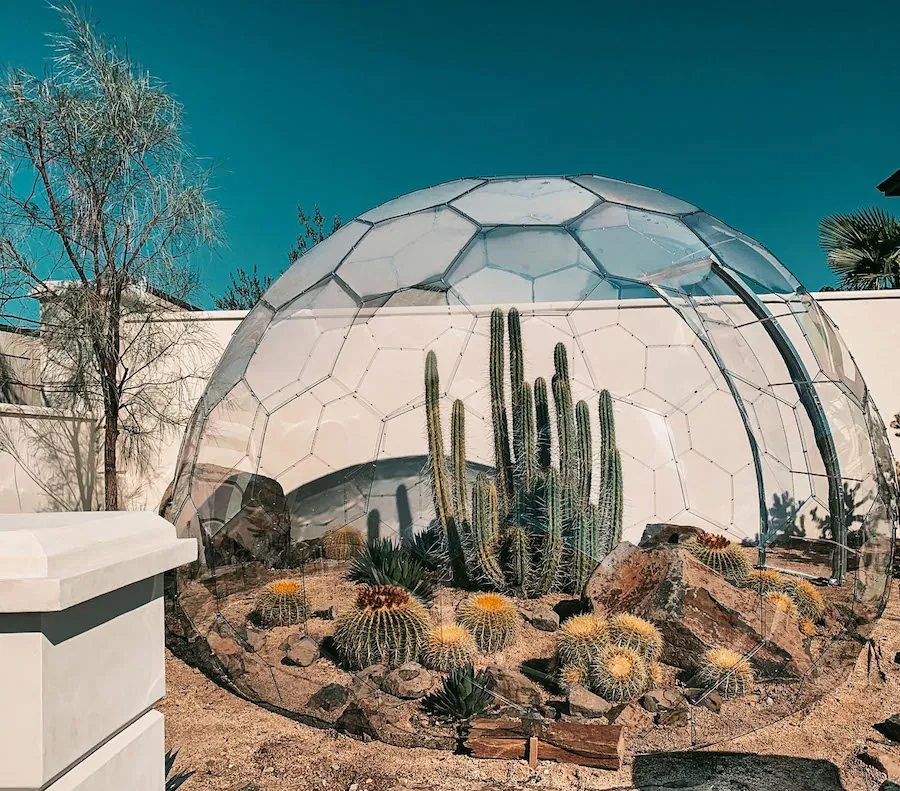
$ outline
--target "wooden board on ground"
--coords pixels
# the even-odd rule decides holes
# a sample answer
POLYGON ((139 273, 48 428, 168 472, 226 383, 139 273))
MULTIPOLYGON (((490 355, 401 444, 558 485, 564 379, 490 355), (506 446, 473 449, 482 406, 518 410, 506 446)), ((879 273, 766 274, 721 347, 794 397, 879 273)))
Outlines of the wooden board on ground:
POLYGON ((624 729, 620 726, 554 722, 531 724, 516 720, 480 719, 472 721, 465 745, 475 757, 502 759, 522 759, 527 757, 532 764, 538 760, 552 760, 591 767, 618 770, 624 756, 624 729))

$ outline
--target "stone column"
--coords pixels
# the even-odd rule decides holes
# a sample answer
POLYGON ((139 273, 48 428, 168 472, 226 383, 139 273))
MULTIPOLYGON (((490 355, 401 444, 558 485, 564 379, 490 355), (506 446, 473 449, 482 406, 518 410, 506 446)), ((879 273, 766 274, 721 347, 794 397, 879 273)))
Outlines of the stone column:
POLYGON ((163 716, 152 708, 165 693, 163 572, 196 559, 197 547, 194 539, 177 539, 174 526, 152 513, 107 512, 0 515, 0 790, 32 791, 162 791, 164 784, 164 747, 163 716))

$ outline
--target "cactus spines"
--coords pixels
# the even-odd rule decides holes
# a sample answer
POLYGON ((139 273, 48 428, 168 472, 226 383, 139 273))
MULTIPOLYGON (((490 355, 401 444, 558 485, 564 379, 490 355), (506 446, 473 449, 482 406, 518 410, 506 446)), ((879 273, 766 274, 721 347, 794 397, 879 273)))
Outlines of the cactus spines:
POLYGON ((623 510, 623 487, 620 455, 615 443, 615 428, 612 398, 608 390, 602 390, 599 399, 599 412, 601 451, 601 474, 599 516, 602 539, 601 549, 603 556, 611 551, 621 539, 623 510))
POLYGON ((473 494, 472 532, 470 554, 472 561, 476 568, 475 581, 501 588, 505 587, 505 579, 497 558, 499 547, 499 533, 497 491, 490 479, 482 472, 476 478, 473 494))
POLYGON ((724 536, 698 531, 696 535, 691 536, 680 544, 700 561, 720 574, 733 584, 738 585, 744 584, 752 567, 749 561, 738 545, 730 541, 724 536))
POLYGON ((807 580, 798 578, 787 578, 782 589, 793 601, 802 620, 815 623, 825 614, 825 602, 820 592, 807 580))
POLYGON ((766 595, 765 599, 769 604, 777 610, 783 612, 792 618, 798 617, 798 611, 793 599, 785 593, 778 591, 772 591, 766 595))
POLYGON ((632 614, 622 613, 614 616, 609 620, 607 631, 609 642, 616 645, 628 647, 634 650, 648 663, 656 662, 660 657, 663 645, 662 636, 657 628, 650 622, 632 614))
POLYGON ((292 579, 280 579, 267 584, 260 593, 255 602, 255 610, 259 615, 261 623, 266 626, 281 626, 294 625, 306 620, 309 610, 307 597, 300 582, 292 579))
POLYGON ((468 630, 457 624, 443 624, 433 628, 429 633, 422 650, 422 663, 426 668, 440 672, 447 672, 472 664, 477 653, 477 648, 473 637, 468 630))
POLYGON ((495 653, 508 647, 517 639, 521 628, 521 620, 514 604, 509 598, 497 593, 478 593, 471 596, 461 603, 458 612, 459 623, 471 632, 479 649, 486 653, 495 653))
POLYGON ((558 673, 559 683, 564 687, 568 688, 576 685, 589 686, 589 672, 583 665, 561 665, 558 673))
POLYGON ((405 590, 394 585, 375 585, 361 587, 354 605, 337 620, 334 637, 335 645, 340 655, 351 668, 360 669, 375 664, 384 664, 390 667, 396 667, 417 659, 425 642, 430 626, 428 614, 424 607, 405 590))
POLYGON ((754 682, 754 677, 752 669, 748 661, 735 651, 726 648, 716 647, 705 652, 699 671, 699 675, 702 682, 714 689, 724 698, 740 697, 748 693, 754 682))
POLYGON ((552 468, 548 471, 545 489, 546 493, 546 532, 541 549, 541 559, 534 582, 536 594, 540 595, 550 592, 554 587, 560 574, 563 547, 562 524, 562 488, 557 470, 552 468))
POLYGON ((519 312, 515 307, 509 309, 507 319, 509 338, 509 369, 512 415, 513 437, 513 454, 515 462, 520 474, 525 453, 521 403, 524 380, 524 363, 519 312))
POLYGON ((545 378, 539 377, 534 382, 534 392, 536 423, 536 458, 538 466, 543 469, 549 468, 551 464, 551 427, 547 384, 545 378))
POLYGON ((593 614, 572 616, 564 622, 557 633, 557 652, 560 663, 564 666, 576 666, 586 669, 590 667, 591 663, 596 657, 605 641, 607 624, 605 620, 593 614))
POLYGON ((563 482, 570 485, 575 483, 575 469, 576 450, 575 421, 571 390, 571 386, 568 375, 568 365, 566 349, 562 343, 557 343, 554 352, 555 373, 551 382, 557 417, 557 429, 560 463, 560 472, 563 482))
POLYGON ((779 572, 772 570, 754 570, 748 572, 745 582, 746 587, 750 588, 763 595, 773 592, 781 591, 787 581, 787 577, 779 572))
POLYGON ((349 524, 329 529, 322 537, 322 546, 325 558, 340 561, 349 560, 364 549, 366 542, 361 533, 349 524))
POLYGON ((520 404, 522 427, 522 455, 521 460, 518 464, 525 492, 530 493, 533 489, 535 481, 537 465, 537 451, 533 392, 529 383, 524 383, 522 387, 520 404))
POLYGON ((460 399, 456 399, 453 404, 451 427, 451 442, 454 484, 453 491, 453 500, 458 518, 461 524, 469 522, 467 501, 468 495, 465 434, 465 413, 464 404, 460 399))
POLYGON ((607 645, 600 650, 592 663, 590 673, 591 687, 598 695, 611 702, 624 702, 634 700, 644 693, 648 687, 649 670, 647 664, 636 651, 625 646, 607 645))
POLYGON ((513 489, 511 452, 509 442, 509 432, 504 393, 504 327, 503 312, 499 308, 492 310, 490 328, 490 358, 489 373, 495 464, 498 492, 501 510, 504 517, 509 513, 512 507, 513 489))
POLYGON ((573 518, 573 526, 571 564, 570 569, 572 590, 576 593, 580 593, 597 565, 595 541, 595 532, 593 528, 593 511, 586 509, 576 509, 573 518))
POLYGON ((816 627, 814 622, 807 620, 805 620, 800 622, 800 629, 801 633, 808 637, 812 637, 816 635, 816 627))
POLYGON ((505 534, 505 565, 510 585, 514 590, 526 592, 529 574, 529 559, 530 555, 529 538, 527 530, 520 526, 514 525, 508 527, 505 534))
POLYGON ((593 462, 592 449, 592 437, 588 404, 581 399, 576 405, 575 411, 577 444, 577 462, 576 466, 579 508, 586 509, 590 501, 593 462))

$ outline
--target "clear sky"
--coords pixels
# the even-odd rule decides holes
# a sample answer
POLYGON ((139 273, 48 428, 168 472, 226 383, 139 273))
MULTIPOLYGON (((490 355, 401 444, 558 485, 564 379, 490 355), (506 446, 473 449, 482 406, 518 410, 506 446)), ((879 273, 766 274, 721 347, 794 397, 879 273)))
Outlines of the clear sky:
MULTIPOLYGON (((494 0, 444 2, 220 0, 93 0, 89 5, 105 31, 127 42, 131 56, 167 83, 185 107, 191 145, 220 164, 218 200, 225 209, 227 245, 202 264, 208 290, 220 292, 231 268, 255 265, 274 275, 287 264, 286 252, 297 233, 295 206, 318 203, 326 214, 340 213, 345 220, 400 194, 457 177, 591 172, 647 184, 690 200, 768 245, 811 290, 832 281, 817 244, 817 222, 823 215, 877 204, 900 213, 900 198, 884 199, 874 186, 900 166, 900 2, 866 2, 661 2, 502 2, 494 0)), ((39 70, 48 51, 44 34, 59 24, 44 0, 0 0, 0 61, 39 70)))

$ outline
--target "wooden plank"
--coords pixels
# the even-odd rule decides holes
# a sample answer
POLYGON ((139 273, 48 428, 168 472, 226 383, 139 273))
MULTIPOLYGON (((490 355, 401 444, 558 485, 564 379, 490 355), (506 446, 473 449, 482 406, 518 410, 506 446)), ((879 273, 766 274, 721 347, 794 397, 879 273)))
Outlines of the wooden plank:
POLYGON ((528 746, 528 761, 529 765, 532 769, 536 768, 538 763, 539 741, 537 737, 531 736, 533 737, 529 737, 528 746))
POLYGON ((525 758, 527 754, 527 744, 528 738, 522 723, 517 720, 487 719, 479 719, 471 722, 468 736, 465 744, 475 757, 512 759, 525 758))

